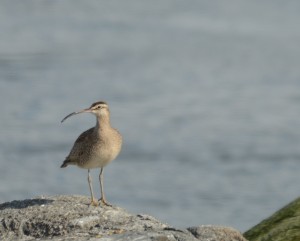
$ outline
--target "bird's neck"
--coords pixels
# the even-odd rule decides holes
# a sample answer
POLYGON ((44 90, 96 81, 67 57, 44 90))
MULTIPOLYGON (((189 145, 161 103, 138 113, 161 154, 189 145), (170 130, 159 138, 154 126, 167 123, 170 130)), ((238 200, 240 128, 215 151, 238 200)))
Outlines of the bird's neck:
POLYGON ((96 125, 96 129, 100 131, 107 130, 111 128, 110 121, 110 120, 109 116, 100 116, 102 117, 97 117, 96 125))

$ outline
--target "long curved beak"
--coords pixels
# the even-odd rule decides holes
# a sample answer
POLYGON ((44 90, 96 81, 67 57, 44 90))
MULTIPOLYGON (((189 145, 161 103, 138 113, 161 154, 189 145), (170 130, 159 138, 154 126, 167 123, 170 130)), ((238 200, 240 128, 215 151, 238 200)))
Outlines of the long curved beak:
POLYGON ((91 109, 89 108, 81 110, 80 111, 74 112, 71 113, 62 119, 61 124, 63 122, 68 118, 74 115, 80 114, 83 113, 87 113, 91 112, 91 109))

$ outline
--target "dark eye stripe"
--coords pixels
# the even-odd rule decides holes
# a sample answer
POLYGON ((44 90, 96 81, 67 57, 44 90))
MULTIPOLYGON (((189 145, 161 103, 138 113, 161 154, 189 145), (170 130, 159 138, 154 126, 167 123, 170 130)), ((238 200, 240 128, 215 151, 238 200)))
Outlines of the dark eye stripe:
POLYGON ((99 106, 95 106, 94 109, 99 109, 106 108, 106 106, 102 105, 97 105, 99 106))

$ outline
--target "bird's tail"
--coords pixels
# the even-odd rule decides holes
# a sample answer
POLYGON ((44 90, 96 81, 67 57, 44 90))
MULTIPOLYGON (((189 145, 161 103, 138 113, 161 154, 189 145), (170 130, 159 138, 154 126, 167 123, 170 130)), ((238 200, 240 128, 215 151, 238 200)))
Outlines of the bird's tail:
POLYGON ((62 168, 64 168, 68 166, 70 163, 71 165, 71 161, 69 159, 65 159, 67 160, 64 160, 63 164, 59 167, 62 168))

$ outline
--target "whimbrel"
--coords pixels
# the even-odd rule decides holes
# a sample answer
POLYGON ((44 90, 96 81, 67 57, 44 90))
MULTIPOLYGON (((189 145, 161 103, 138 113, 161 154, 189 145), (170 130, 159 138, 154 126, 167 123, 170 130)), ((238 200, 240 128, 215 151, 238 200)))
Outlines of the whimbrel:
POLYGON ((98 206, 98 201, 94 197, 92 185, 92 181, 90 173, 90 169, 95 168, 100 168, 99 180, 101 192, 101 198, 98 200, 105 205, 111 206, 106 200, 103 187, 103 168, 109 163, 117 157, 121 149, 122 143, 122 135, 110 125, 110 114, 108 104, 102 100, 94 103, 88 108, 67 115, 61 122, 74 115, 82 113, 91 113, 95 115, 97 119, 95 127, 88 129, 79 136, 75 142, 69 154, 66 158, 61 166, 61 168, 67 167, 69 165, 75 165, 81 168, 88 169, 88 180, 91 197, 91 205, 98 206))

